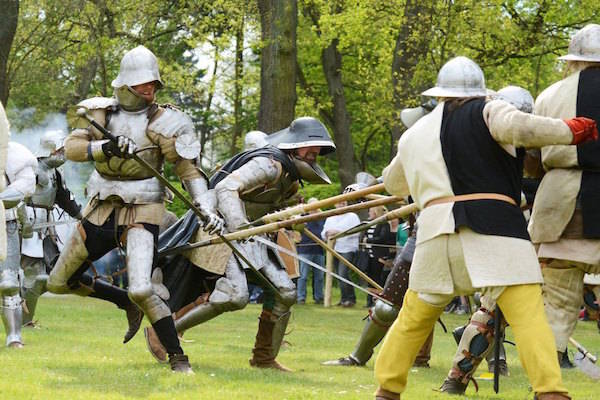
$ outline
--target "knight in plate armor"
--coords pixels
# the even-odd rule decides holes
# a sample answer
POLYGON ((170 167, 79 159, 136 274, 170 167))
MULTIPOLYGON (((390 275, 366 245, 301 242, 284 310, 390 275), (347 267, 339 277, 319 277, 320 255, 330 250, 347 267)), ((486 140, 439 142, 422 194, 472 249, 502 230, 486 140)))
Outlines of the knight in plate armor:
MULTIPOLYGON (((210 180, 210 185, 218 200, 218 210, 224 218, 228 230, 233 231, 252 220, 289 205, 291 200, 295 198, 301 180, 316 183, 330 183, 329 179, 316 162, 317 156, 333 152, 335 147, 324 125, 314 118, 304 117, 293 121, 289 127, 268 137, 269 145, 240 153, 227 162, 210 180)), ((265 291, 265 297, 250 365, 261 368, 273 368, 285 371, 290 371, 276 360, 291 313, 290 309, 296 300, 296 288, 287 273, 280 255, 258 241, 250 239, 234 244, 254 266, 263 279, 270 281, 281 294, 277 297, 260 279, 256 279, 252 270, 228 251, 218 262, 209 262, 209 257, 219 252, 215 247, 194 250, 189 257, 191 263, 216 276, 216 282, 208 298, 202 297, 191 303, 174 308, 176 329, 181 334, 188 329, 211 319, 225 312, 243 309, 249 301, 248 280, 262 286, 265 291)), ((159 361, 165 360, 165 351, 154 338, 154 331, 149 327, 146 332, 149 349, 159 361)))
POLYGON ((25 312, 23 316, 23 326, 35 327, 33 319, 39 297, 46 291, 47 275, 56 261, 68 233, 68 225, 54 225, 57 223, 66 222, 65 213, 76 219, 81 219, 80 206, 75 200, 66 185, 63 175, 58 168, 65 162, 64 149, 62 145, 64 138, 60 131, 49 131, 41 137, 37 156, 38 164, 36 171, 36 190, 27 203, 27 212, 28 218, 32 225, 33 231, 30 238, 23 238, 21 248, 21 266, 24 276, 22 288, 22 295, 25 302, 25 312), (45 225, 37 228, 38 224, 45 225))
POLYGON ((174 170, 193 200, 208 217, 205 229, 220 230, 223 221, 215 213, 207 188, 207 180, 196 164, 200 149, 193 123, 186 114, 171 106, 160 106, 155 103, 155 92, 164 86, 159 74, 157 58, 151 51, 141 45, 125 53, 121 61, 119 73, 112 85, 115 94, 113 98, 91 98, 78 103, 77 108, 86 110, 87 114, 117 137, 116 143, 107 139, 83 117, 69 118, 73 130, 64 142, 66 159, 79 162, 93 161, 95 167, 87 186, 89 201, 82 213, 83 218, 66 244, 48 280, 47 289, 54 293, 74 293, 85 296, 90 295, 119 304, 126 304, 132 300, 146 315, 167 351, 172 371, 191 373, 191 366, 180 345, 169 307, 165 302, 169 295, 160 282, 160 277, 152 273, 155 260, 159 227, 165 212, 166 191, 162 183, 132 157, 134 153, 158 171, 162 171, 164 160, 174 163, 174 170), (129 282, 128 291, 113 287, 103 287, 98 280, 92 280, 84 273, 90 264, 117 246, 125 248, 129 282))
POLYGON ((24 202, 34 193, 36 182, 35 171, 37 167, 37 161, 35 157, 25 146, 12 141, 8 143, 5 173, 3 177, 8 185, 0 194, 0 199, 4 205, 6 241, 7 245, 6 259, 0 262, 0 289, 2 313, 2 320, 7 333, 6 346, 19 348, 23 346, 21 331, 23 314, 22 301, 20 294, 21 284, 19 273, 21 251, 19 229, 27 220, 24 202))

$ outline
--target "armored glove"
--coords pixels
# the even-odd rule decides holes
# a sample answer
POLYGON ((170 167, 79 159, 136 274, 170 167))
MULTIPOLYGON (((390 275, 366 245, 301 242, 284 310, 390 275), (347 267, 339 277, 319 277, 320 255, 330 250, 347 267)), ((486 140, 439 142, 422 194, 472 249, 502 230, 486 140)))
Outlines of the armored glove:
POLYGON ((595 120, 589 118, 583 117, 575 117, 564 121, 570 129, 573 135, 573 139, 571 144, 575 145, 583 142, 590 141, 596 141, 598 138, 598 131, 597 126, 595 120))
POLYGON ((213 190, 208 190, 206 180, 203 178, 197 178, 184 181, 184 185, 191 197, 195 206, 197 206, 206 217, 206 221, 204 223, 203 229, 211 234, 219 233, 219 234, 223 233, 224 222, 222 218, 217 214, 216 207, 217 200, 216 195, 213 190))
POLYGON ((107 139, 103 140, 92 141, 88 148, 88 154, 90 159, 96 161, 104 161, 114 156, 122 158, 132 158, 137 148, 136 144, 130 138, 123 136, 117 136, 117 143, 107 139))

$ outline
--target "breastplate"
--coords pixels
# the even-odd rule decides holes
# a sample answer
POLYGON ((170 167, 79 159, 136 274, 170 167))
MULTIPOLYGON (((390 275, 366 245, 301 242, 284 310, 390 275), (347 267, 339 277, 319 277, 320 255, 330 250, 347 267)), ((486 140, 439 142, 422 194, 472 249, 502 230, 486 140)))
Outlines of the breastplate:
MULTIPOLYGON (((129 112, 122 109, 111 115, 107 128, 115 136, 124 136, 133 140, 139 149, 154 146, 156 145, 151 142, 146 133, 148 122, 147 109, 134 112, 129 112)), ((127 160, 116 157, 112 157, 106 162, 96 162, 96 170, 102 175, 108 177, 126 180, 131 179, 144 179, 153 177, 147 170, 132 159, 127 160)), ((163 161, 160 149, 156 148, 139 152, 138 156, 151 165, 156 169, 161 170, 163 161)))

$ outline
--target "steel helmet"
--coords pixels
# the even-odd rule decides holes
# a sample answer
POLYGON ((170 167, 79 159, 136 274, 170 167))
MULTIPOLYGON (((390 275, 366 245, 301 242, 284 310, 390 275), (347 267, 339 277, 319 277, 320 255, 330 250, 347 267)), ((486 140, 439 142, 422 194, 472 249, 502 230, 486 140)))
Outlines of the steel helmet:
POLYGON ((452 59, 442 66, 438 74, 437 79, 436 86, 425 91, 422 95, 433 97, 458 97, 487 96, 484 74, 480 67, 473 61, 466 57, 460 56, 452 59))

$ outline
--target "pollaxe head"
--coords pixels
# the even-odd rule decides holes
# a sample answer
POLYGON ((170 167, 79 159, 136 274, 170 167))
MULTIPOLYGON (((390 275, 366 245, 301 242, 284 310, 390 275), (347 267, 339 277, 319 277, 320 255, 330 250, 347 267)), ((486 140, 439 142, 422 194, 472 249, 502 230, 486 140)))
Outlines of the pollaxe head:
POLYGON ((115 93, 120 105, 126 110, 132 111, 141 110, 154 102, 156 91, 164 86, 160 76, 158 66, 158 61, 155 55, 144 46, 140 46, 128 51, 122 58, 118 75, 111 85, 114 89, 115 93))
POLYGON ((480 67, 473 61, 467 57, 459 56, 448 61, 439 71, 437 78, 436 86, 425 91, 422 94, 429 97, 452 98, 458 98, 482 96, 487 96, 484 74, 480 67))
POLYGON ((517 86, 507 86, 498 91, 493 97, 498 98, 507 102, 511 104, 521 111, 528 113, 533 113, 534 100, 532 96, 529 91, 521 87, 517 86))
POLYGON ((293 121, 290 126, 269 136, 268 139, 269 143, 290 154, 295 165, 302 179, 311 183, 323 183, 330 184, 331 182, 329 178, 316 161, 318 155, 324 155, 335 151, 336 148, 326 128, 321 122, 314 118, 310 117, 302 117, 293 121))

